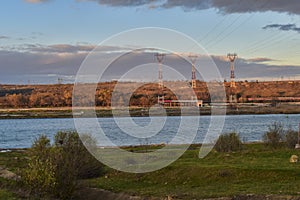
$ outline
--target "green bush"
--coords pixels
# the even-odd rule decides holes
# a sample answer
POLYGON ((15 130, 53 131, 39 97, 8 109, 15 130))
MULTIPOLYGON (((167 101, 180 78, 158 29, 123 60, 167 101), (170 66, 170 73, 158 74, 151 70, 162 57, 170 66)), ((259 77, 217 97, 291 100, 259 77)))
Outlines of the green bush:
POLYGON ((54 163, 51 157, 51 153, 50 153, 53 149, 51 148, 50 141, 46 136, 42 135, 42 136, 34 141, 32 147, 29 152, 30 158, 28 165, 26 169, 22 171, 22 181, 24 185, 28 188, 30 193, 40 197, 53 192, 56 185, 55 172, 55 168, 54 163))
POLYGON ((55 140, 54 142, 56 147, 60 149, 64 153, 62 154, 64 163, 68 162, 67 163, 72 166, 76 171, 76 177, 81 179, 97 177, 103 173, 103 165, 96 159, 90 154, 83 144, 87 145, 91 148, 96 148, 96 141, 89 135, 82 135, 80 138, 77 132, 71 131, 66 132, 58 132, 55 136, 55 140))
POLYGON ((215 145, 215 147, 216 151, 221 152, 225 152, 238 151, 242 149, 242 143, 240 139, 238 134, 234 132, 230 133, 228 133, 226 134, 220 135, 215 145))
MULTIPOLYGON (((63 132, 59 132, 55 135, 54 144, 51 146, 48 137, 42 136, 34 142, 30 151, 31 152, 30 156, 31 158, 28 164, 28 168, 23 171, 23 181, 29 189, 32 194, 53 196, 63 199, 70 199, 76 188, 79 179, 94 177, 100 176, 103 171, 103 165, 88 152, 84 146, 77 132, 73 131, 67 131, 63 132)), ((84 143, 88 143, 88 145, 93 145, 96 149, 96 142, 88 135, 83 136, 84 143)))
POLYGON ((284 132, 283 125, 279 122, 274 122, 273 124, 269 126, 269 130, 263 135, 263 140, 266 145, 269 146, 273 148, 277 148, 282 147, 282 143, 284 138, 284 132))
POLYGON ((298 132, 294 130, 290 129, 289 128, 286 132, 285 136, 286 138, 286 143, 288 148, 293 148, 291 149, 295 148, 295 146, 298 142, 298 132))

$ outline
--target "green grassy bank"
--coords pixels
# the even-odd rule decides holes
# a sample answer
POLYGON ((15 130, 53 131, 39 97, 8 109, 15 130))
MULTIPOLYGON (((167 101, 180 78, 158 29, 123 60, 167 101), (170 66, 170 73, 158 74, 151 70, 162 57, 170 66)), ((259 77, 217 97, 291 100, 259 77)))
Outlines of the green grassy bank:
MULTIPOLYGON (((250 194, 263 195, 291 195, 296 196, 300 194, 300 163, 289 163, 289 159, 292 154, 300 155, 300 150, 288 149, 286 148, 274 149, 267 147, 260 143, 255 144, 246 144, 240 152, 220 153, 213 151, 203 159, 198 159, 199 146, 195 145, 190 148, 181 158, 169 166, 160 170, 154 172, 143 174, 132 174, 121 172, 108 168, 105 175, 98 178, 85 180, 83 182, 83 186, 104 189, 118 193, 123 192, 132 195, 151 197, 162 199, 169 195, 174 199, 197 199, 221 197, 232 197, 238 195, 250 194)), ((15 172, 24 167, 26 162, 26 151, 17 151, 0 153, 0 164, 15 172)), ((0 199, 19 199, 18 194, 14 194, 18 189, 16 184, 0 179, 0 199)), ((130 149, 141 151, 141 147, 130 149)))
POLYGON ((118 192, 124 192, 144 196, 153 196, 162 198, 168 195, 176 199, 197 199, 217 197, 232 197, 236 195, 250 194, 265 195, 273 194, 280 195, 300 195, 300 164, 295 164, 289 163, 290 156, 294 154, 299 155, 300 151, 296 150, 283 149, 273 150, 264 146, 263 144, 247 144, 241 152, 223 153, 211 152, 208 156, 203 159, 198 158, 199 148, 194 148, 189 150, 178 160, 171 165, 161 170, 145 174, 131 174, 109 170, 107 175, 103 177, 89 181, 91 187, 103 188, 107 190, 118 192))

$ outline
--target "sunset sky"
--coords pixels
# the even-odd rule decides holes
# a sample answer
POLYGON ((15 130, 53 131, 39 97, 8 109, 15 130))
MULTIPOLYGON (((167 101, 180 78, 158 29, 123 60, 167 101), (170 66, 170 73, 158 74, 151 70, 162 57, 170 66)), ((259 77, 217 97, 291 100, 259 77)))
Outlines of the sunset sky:
MULTIPOLYGON (((79 67, 86 56, 97 44, 109 37, 120 32, 135 28, 150 27, 159 27, 172 29, 184 33, 200 43, 213 58, 225 79, 229 78, 228 64, 224 57, 227 53, 236 52, 239 56, 236 65, 236 75, 238 79, 261 80, 294 79, 300 79, 300 5, 299 0, 283 1, 279 0, 181 0, 85 0, 11 0, 3 1, 0 10, 1 25, 0 34, 0 83, 56 83, 58 76, 71 83, 79 67)), ((186 52, 185 44, 180 44, 177 52, 186 52)), ((193 52, 192 47, 188 52, 193 52)))

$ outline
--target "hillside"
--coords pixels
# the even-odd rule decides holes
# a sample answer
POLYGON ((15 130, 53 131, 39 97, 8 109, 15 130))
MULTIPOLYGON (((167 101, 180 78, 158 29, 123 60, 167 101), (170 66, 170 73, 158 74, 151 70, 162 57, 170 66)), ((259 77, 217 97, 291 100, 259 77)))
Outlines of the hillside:
MULTIPOLYGON (((68 107, 72 106, 72 98, 73 84, 56 84, 54 85, 0 85, 0 108, 22 108, 45 107, 68 107)), ((160 93, 157 83, 142 83, 126 82, 118 84, 118 88, 115 92, 114 89, 116 82, 106 82, 98 84, 95 97, 96 106, 105 107, 110 107, 112 94, 114 95, 114 103, 117 99, 118 104, 123 105, 126 101, 126 99, 130 99, 130 106, 141 106, 146 107, 157 103, 157 97, 160 93)), ((243 103, 257 101, 268 101, 268 99, 273 99, 278 100, 283 99, 287 101, 296 101, 300 98, 300 81, 278 81, 274 82, 237 82, 234 92, 237 96, 239 102, 243 103), (291 97, 297 97, 293 100, 291 100, 291 97)), ((198 81, 197 86, 194 90, 197 97, 205 102, 210 102, 210 96, 205 82, 198 81)), ((179 81, 175 81, 173 82, 166 82, 166 85, 176 89, 180 95, 178 98, 183 99, 190 99, 190 95, 186 87, 178 87, 184 83, 179 81)), ((171 91, 166 88, 164 92, 165 99, 176 99, 176 97, 171 91)), ((227 99, 230 94, 230 83, 226 82, 224 84, 226 89, 227 99)), ((219 85, 223 83, 215 83, 219 85)), ((86 85, 87 89, 90 85, 86 85)))

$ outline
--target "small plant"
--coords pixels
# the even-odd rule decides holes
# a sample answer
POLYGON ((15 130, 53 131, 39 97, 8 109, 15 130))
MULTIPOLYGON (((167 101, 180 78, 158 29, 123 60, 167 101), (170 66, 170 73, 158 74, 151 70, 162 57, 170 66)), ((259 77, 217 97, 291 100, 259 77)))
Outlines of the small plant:
POLYGON ((266 145, 271 147, 274 148, 278 148, 282 146, 282 142, 284 138, 284 132, 283 125, 279 122, 274 122, 273 124, 269 126, 269 130, 263 135, 263 140, 266 145))
POLYGON ((238 151, 242 149, 242 143, 238 134, 234 132, 231 133, 220 135, 215 145, 215 147, 216 151, 221 152, 225 152, 238 151))
POLYGON ((30 160, 27 168, 23 171, 22 180, 25 186, 27 186, 31 194, 34 194, 39 197, 50 196, 54 196, 60 199, 70 199, 77 186, 78 179, 96 177, 103 173, 103 165, 90 154, 84 146, 83 142, 88 145, 96 147, 96 142, 91 136, 87 135, 82 137, 83 143, 76 131, 67 131, 65 132, 58 132, 55 136, 55 140, 53 145, 50 144, 50 140, 45 136, 42 136, 34 142, 30 151, 30 160))
POLYGON ((285 136, 286 138, 286 143, 288 148, 293 148, 291 149, 295 148, 295 146, 298 142, 298 132, 294 130, 290 129, 289 128, 286 132, 285 136))

